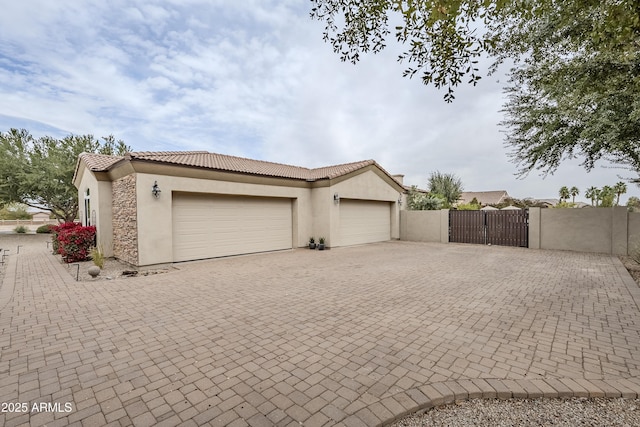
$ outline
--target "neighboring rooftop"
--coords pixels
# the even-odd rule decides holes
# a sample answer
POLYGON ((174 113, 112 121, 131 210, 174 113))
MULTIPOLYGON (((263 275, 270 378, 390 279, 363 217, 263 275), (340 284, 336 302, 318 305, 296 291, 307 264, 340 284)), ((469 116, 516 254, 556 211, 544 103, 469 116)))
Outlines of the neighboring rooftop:
POLYGON ((459 202, 460 204, 464 204, 469 203, 475 198, 482 206, 498 204, 504 201, 505 199, 510 197, 506 190, 496 190, 494 191, 468 192, 462 192, 459 202))
POLYGON ((86 153, 81 154, 80 158, 91 171, 108 171, 122 160, 146 161, 224 171, 311 181, 335 178, 374 164, 391 178, 396 179, 392 176, 373 160, 367 160, 312 169, 296 166, 257 160, 202 151, 185 151, 183 152, 130 152, 124 156, 109 156, 100 154, 86 153))

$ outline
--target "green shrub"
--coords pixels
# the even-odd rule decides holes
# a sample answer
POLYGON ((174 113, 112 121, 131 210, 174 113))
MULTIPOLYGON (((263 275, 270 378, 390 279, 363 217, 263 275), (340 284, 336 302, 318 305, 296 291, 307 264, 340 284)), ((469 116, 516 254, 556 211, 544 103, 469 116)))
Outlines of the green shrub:
POLYGON ((29 230, 27 227, 20 225, 21 226, 17 226, 14 230, 15 233, 23 234, 28 232, 29 230))
POLYGON ((554 206, 554 208, 575 208, 577 204, 570 202, 561 201, 554 206))
POLYGON ((480 210, 481 206, 478 204, 469 203, 467 204, 461 204, 457 206, 457 210, 480 210))
POLYGON ((52 226, 48 224, 46 224, 37 228, 36 233, 41 234, 48 234, 52 232, 51 228, 52 226))

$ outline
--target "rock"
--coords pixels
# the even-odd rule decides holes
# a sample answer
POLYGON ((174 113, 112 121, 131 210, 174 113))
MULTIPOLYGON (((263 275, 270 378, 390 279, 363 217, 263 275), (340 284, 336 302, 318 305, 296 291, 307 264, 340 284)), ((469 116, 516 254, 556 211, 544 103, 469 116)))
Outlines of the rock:
POLYGON ((88 274, 93 278, 97 277, 100 273, 101 269, 97 266, 90 266, 88 270, 88 274))

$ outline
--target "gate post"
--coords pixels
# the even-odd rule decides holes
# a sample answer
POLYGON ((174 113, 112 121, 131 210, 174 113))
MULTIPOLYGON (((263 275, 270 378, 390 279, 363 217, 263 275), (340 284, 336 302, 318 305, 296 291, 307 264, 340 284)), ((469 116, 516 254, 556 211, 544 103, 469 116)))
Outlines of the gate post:
POLYGON ((537 207, 528 207, 529 215, 528 219, 529 223, 528 232, 528 247, 532 249, 540 249, 541 227, 541 208, 537 207))
POLYGON ((449 209, 440 209, 440 231, 441 243, 449 243, 449 209))

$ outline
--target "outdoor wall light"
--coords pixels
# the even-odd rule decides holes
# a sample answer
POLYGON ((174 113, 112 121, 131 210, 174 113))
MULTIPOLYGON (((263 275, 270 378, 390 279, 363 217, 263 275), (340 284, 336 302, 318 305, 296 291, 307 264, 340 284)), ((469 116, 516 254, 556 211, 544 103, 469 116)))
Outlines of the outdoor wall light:
POLYGON ((333 195, 333 199, 335 204, 339 204, 340 200, 340 197, 338 193, 336 193, 333 195))
POLYGON ((155 198, 159 198, 160 196, 161 191, 158 186, 157 181, 154 181, 154 184, 152 188, 152 194, 155 198))
POLYGON ((400 195, 398 199, 398 201, 397 201, 399 206, 402 206, 402 195, 400 195))

